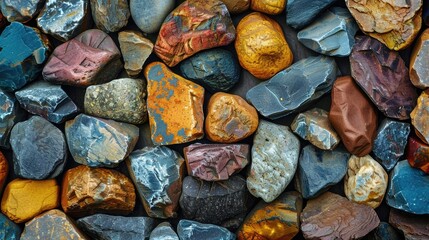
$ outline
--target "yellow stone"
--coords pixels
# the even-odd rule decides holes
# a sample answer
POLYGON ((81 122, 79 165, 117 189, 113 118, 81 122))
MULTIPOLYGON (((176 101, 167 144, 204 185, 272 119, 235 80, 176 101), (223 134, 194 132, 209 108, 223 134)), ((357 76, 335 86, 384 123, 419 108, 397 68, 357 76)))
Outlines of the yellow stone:
POLYGON ((280 14, 285 8, 286 4, 286 0, 252 0, 251 3, 251 8, 252 10, 261 12, 272 15, 280 14))

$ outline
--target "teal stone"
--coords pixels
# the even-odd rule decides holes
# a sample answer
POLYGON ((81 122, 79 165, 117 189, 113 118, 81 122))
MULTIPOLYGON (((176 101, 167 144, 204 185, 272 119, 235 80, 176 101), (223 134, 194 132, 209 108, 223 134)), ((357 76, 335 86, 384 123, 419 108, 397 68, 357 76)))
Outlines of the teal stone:
POLYGON ((1 118, 0 125, 0 146, 6 148, 10 147, 9 139, 11 131, 14 125, 24 119, 25 115, 25 111, 20 108, 19 103, 13 94, 4 91, 0 89, 0 120, 1 118))
POLYGON ((21 230, 17 224, 16 224, 1 213, 0 214, 0 239, 5 240, 20 240, 21 230))
POLYGON ((195 221, 187 220, 180 220, 178 225, 177 230, 179 237, 179 239, 184 240, 203 240, 201 239, 208 240, 232 240, 236 239, 235 234, 231 233, 228 229, 215 225, 211 224, 203 224, 195 221))
POLYGON ((318 14, 322 12, 335 2, 337 0, 288 0, 286 7, 286 24, 296 29, 300 29, 311 23, 317 16, 318 14))

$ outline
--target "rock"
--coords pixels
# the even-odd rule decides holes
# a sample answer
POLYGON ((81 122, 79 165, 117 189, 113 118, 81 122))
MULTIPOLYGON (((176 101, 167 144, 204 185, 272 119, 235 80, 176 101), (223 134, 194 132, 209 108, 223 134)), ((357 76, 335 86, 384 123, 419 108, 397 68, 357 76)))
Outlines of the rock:
POLYGON ((266 202, 271 202, 277 198, 285 189, 292 179, 297 168, 300 145, 298 138, 290 131, 289 127, 276 124, 263 120, 261 120, 253 140, 251 168, 247 180, 247 187, 252 195, 256 197, 260 197, 266 202))
POLYGON ((146 217, 129 217, 117 216, 102 214, 97 214, 89 216, 77 220, 77 225, 85 232, 94 239, 104 239, 109 240, 118 239, 137 240, 146 239, 149 237, 150 233, 155 226, 155 222, 154 219, 146 217))
POLYGON ((0 8, 1 12, 4 16, 10 22, 27 22, 31 20, 35 15, 37 15, 43 6, 44 2, 43 0, 2 0, 0 3, 0 8))
MULTIPOLYGON (((142 70, 143 65, 152 52, 154 47, 152 42, 148 39, 144 37, 141 33, 134 31, 123 31, 118 34, 118 38, 121 50, 125 63, 124 67, 128 75, 134 77, 138 76, 142 70)), ((159 2, 157 0, 155 4, 159 2)), ((153 5, 154 3, 150 4, 153 5)))
POLYGON ((429 125, 427 120, 426 120, 429 113, 429 91, 423 91, 417 100, 417 104, 413 110, 410 115, 411 119, 411 123, 413 126, 416 134, 421 140, 427 144, 428 142, 429 144, 429 125))
POLYGON ((402 238, 402 236, 389 224, 385 222, 380 222, 379 226, 373 231, 368 236, 367 234, 368 240, 401 240, 402 238))
POLYGON ((249 9, 250 4, 250 0, 222 0, 222 1, 226 6, 228 10, 231 14, 236 14, 244 12, 249 9))
POLYGON ((20 240, 21 232, 21 230, 19 226, 9 219, 8 218, 8 217, 0 213, 0 239, 9 240, 20 240))
POLYGON ((177 229, 179 238, 182 240, 199 240, 203 239, 208 240, 234 240, 236 235, 232 233, 225 228, 218 226, 210 224, 204 224, 194 221, 186 220, 184 219, 179 221, 177 229))
POLYGON ((329 119, 332 125, 340 137, 346 149, 351 153, 358 156, 358 157, 368 155, 371 151, 373 146, 373 142, 376 136, 377 124, 377 112, 371 103, 361 91, 350 76, 343 76, 336 80, 333 86, 331 94, 331 105, 329 115, 329 119))
POLYGON ((405 148, 407 143, 408 136, 410 132, 410 124, 408 123, 391 120, 386 118, 381 123, 377 131, 377 135, 374 141, 373 146, 373 152, 378 162, 388 171, 389 171, 396 165, 397 161, 401 158, 404 153, 405 148))
POLYGON ((417 168, 421 170, 427 174, 429 174, 429 145, 426 144, 417 138, 413 136, 410 136, 408 140, 407 154, 406 158, 411 166, 415 168, 417 168))
POLYGON ((253 12, 244 17, 239 23, 237 27, 237 38, 235 42, 235 48, 237 52, 239 62, 242 67, 250 72, 253 76, 264 80, 273 77, 275 74, 291 65, 293 60, 293 55, 286 40, 280 25, 274 20, 258 12, 253 12))
POLYGON ((0 29, 4 29, 2 28, 7 25, 7 21, 5 17, 2 15, 1 10, 0 8, 0 29))
POLYGON ((84 240, 88 239, 75 225, 71 219, 65 214, 61 210, 53 209, 42 214, 36 217, 30 221, 25 224, 24 230, 21 236, 21 240, 43 239, 47 240, 51 239, 78 240, 84 240))
POLYGON ((245 144, 204 144, 196 143, 184 148, 183 150, 187 168, 188 175, 207 181, 214 181, 227 180, 234 174, 241 171, 248 163, 250 159, 249 145, 245 144))
POLYGON ((37 81, 16 92, 15 95, 21 107, 30 113, 38 115, 53 123, 59 124, 73 117, 79 112, 79 108, 77 106, 64 90, 58 85, 54 85, 44 81, 37 81))
POLYGON ((16 223, 24 223, 43 212, 52 209, 59 207, 59 193, 60 189, 55 179, 34 181, 36 180, 15 179, 8 183, 3 193, 1 204, 1 211, 10 219, 16 223))
POLYGON ((409 74, 411 82, 414 86, 419 88, 424 89, 429 87, 429 71, 426 66, 427 61, 429 53, 429 29, 425 29, 417 40, 413 49, 410 60, 410 65, 409 74))
POLYGON ((178 236, 177 235, 168 222, 164 222, 160 224, 151 232, 149 240, 179 240, 178 236))
POLYGON ((403 232, 405 239, 422 240, 429 238, 429 221, 427 215, 417 215, 406 213, 395 209, 391 209, 389 217, 389 222, 396 228, 403 232))
POLYGON ((333 4, 337 0, 288 0, 286 7, 286 24, 296 29, 300 29, 311 23, 318 15, 320 13, 325 11, 329 6, 333 4))
POLYGON ((369 2, 363 2, 359 0, 346 0, 346 5, 361 29, 364 33, 380 41, 390 49, 397 51, 408 47, 417 35, 421 27, 422 19, 422 13, 421 9, 422 5, 422 0, 400 1, 382 1, 378 0, 369 2))
POLYGON ((126 158, 133 149, 137 142, 139 137, 139 129, 135 125, 89 116, 84 114, 80 114, 75 119, 67 121, 65 125, 65 133, 70 152, 74 160, 78 163, 94 167, 115 167, 126 158))
POLYGON ((327 11, 316 21, 299 32, 297 36, 299 41, 307 47, 319 53, 330 56, 345 57, 350 55, 353 46, 355 42, 354 37, 359 28, 348 10, 340 7, 333 7, 327 11))
POLYGON ((64 175, 62 186, 61 201, 61 205, 65 213, 69 214, 75 217, 87 216, 96 213, 119 214, 127 214, 133 211, 135 204, 135 190, 131 180, 119 172, 115 170, 100 168, 92 168, 82 165, 68 170, 64 175))
POLYGON ((90 0, 91 7, 93 20, 98 28, 106 32, 114 32, 119 31, 122 27, 126 26, 128 22, 128 18, 130 17, 130 12, 127 0, 90 0))
POLYGON ((368 36, 356 36, 356 43, 353 47, 352 52, 350 56, 351 74, 356 82, 383 114, 388 117, 403 120, 409 119, 409 115, 415 104, 418 96, 416 90, 409 80, 408 70, 404 62, 398 52, 392 51, 387 48, 378 41, 368 36))
POLYGON ((240 96, 236 95, 219 92, 212 95, 207 107, 207 114, 205 124, 205 130, 208 139, 215 142, 228 143, 232 143, 240 141, 252 135, 257 130, 259 119, 256 109, 249 104, 243 99, 240 96))
POLYGON ((314 199, 308 201, 306 206, 301 214, 301 228, 303 235, 306 239, 358 239, 366 235, 378 226, 380 221, 375 211, 369 206, 352 202, 348 200, 348 199, 333 193, 327 192, 314 199))
POLYGON ((386 197, 387 204, 393 208, 394 208, 415 214, 429 214, 429 175, 424 174, 423 172, 410 166, 406 160, 399 161, 391 173, 388 193, 386 197))
POLYGON ((321 56, 316 57, 311 57, 298 61, 288 68, 280 72, 270 79, 255 86, 248 91, 245 98, 256 108, 261 115, 270 119, 276 119, 288 115, 302 106, 319 98, 331 90, 332 85, 337 75, 337 66, 334 59, 321 56))
POLYGON ((161 27, 154 49, 157 56, 165 62, 168 66, 172 67, 176 65, 181 61, 200 51, 208 49, 227 45, 234 41, 236 33, 235 29, 226 6, 220 0, 187 0, 174 9, 165 19, 161 27))
POLYGON ((131 15, 135 23, 140 29, 142 31, 146 33, 154 33, 159 31, 162 24, 167 15, 173 10, 175 4, 175 0, 159 0, 155 1, 145 0, 130 0, 130 5, 131 15))
POLYGON ((283 192, 273 203, 267 203, 260 201, 251 211, 247 216, 237 233, 237 239, 241 240, 254 239, 262 239, 271 240, 280 239, 285 240, 295 238, 293 237, 299 233, 299 216, 302 210, 303 202, 301 195, 297 192, 283 192))
POLYGON ((92 29, 86 31, 69 41, 58 46, 54 51, 43 70, 43 75, 44 79, 55 84, 61 84, 82 87, 107 82, 115 78, 122 68, 122 64, 120 60, 121 56, 120 52, 112 39, 105 33, 97 29, 92 29))
POLYGON ((204 116, 203 110, 204 92, 204 88, 175 74, 161 62, 151 62, 145 69, 145 76, 148 82, 148 93, 147 104, 149 120, 150 125, 152 142, 156 145, 165 145, 183 143, 203 138, 204 132, 203 133, 204 116), (182 111, 176 111, 179 107, 182 111))
POLYGON ((429 26, 429 6, 427 2, 423 2, 423 19, 426 26, 429 26))
POLYGON ((350 154, 343 150, 324 151, 316 148, 311 145, 306 145, 301 151, 298 163, 298 167, 295 179, 296 188, 302 195, 305 199, 317 197, 317 196, 326 191, 332 186, 340 182, 347 173, 347 164, 350 154))
POLYGON ((86 113, 90 115, 135 124, 142 124, 147 121, 146 92, 146 84, 142 79, 121 78, 102 84, 89 86, 86 90, 84 104, 86 113))
POLYGON ((14 91, 20 89, 26 84, 36 79, 42 70, 43 66, 49 55, 51 50, 48 38, 37 29, 36 28, 28 27, 18 22, 14 22, 5 28, 0 36, 0 59, 3 59, 0 63, 0 69, 3 69, 0 73, 0 88, 6 91, 14 91))
MULTIPOLYGON (((3 191, 3 188, 5 185, 8 175, 9 169, 9 165, 7 160, 3 153, 0 150, 0 197, 3 191)), ((2 238, 0 236, 0 238, 1 240, 2 238)), ((0 228, 1 230, 1 226, 0 228)), ((0 235, 1 236, 1 232, 0 235)))
POLYGON ((236 59, 232 53, 224 49, 216 48, 218 49, 209 50, 195 54, 195 55, 181 62, 180 67, 181 72, 184 77, 195 82, 196 83, 202 85, 207 90, 211 92, 228 92, 240 79, 240 75, 241 69, 236 59))
POLYGON ((13 94, 4 91, 0 89, 0 120, 1 118, 0 125, 0 147, 6 148, 10 147, 9 139, 11 130, 15 124, 23 120, 25 116, 25 112, 20 108, 19 103, 13 94))
POLYGON ((286 4, 286 0, 255 0, 257 1, 252 1, 250 6, 251 10, 260 12, 268 14, 274 15, 282 13, 285 8, 286 4))

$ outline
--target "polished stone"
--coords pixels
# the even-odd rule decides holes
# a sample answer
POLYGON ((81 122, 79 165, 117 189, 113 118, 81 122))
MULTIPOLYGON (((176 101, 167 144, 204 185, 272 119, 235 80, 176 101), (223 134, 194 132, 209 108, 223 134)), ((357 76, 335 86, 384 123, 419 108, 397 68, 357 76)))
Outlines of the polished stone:
POLYGON ((410 60, 410 66, 409 71, 410 79, 413 85, 419 88, 424 89, 429 87, 429 70, 427 67, 427 60, 429 57, 429 29, 425 29, 417 40, 413 49, 410 60))
POLYGON ((0 8, 1 12, 4 16, 10 22, 27 22, 37 15, 43 6, 45 1, 43 0, 2 0, 0 3, 0 8))
POLYGON ((4 187, 6 183, 7 178, 9 174, 9 165, 8 161, 2 152, 0 150, 0 197, 1 195, 4 187))
POLYGON ((130 7, 131 15, 133 19, 136 24, 140 29, 142 31, 146 33, 155 33, 159 31, 164 20, 167 16, 173 9, 175 5, 175 0, 159 0, 155 1, 149 0, 130 0, 130 7))
POLYGON ((287 0, 253 0, 255 1, 251 1, 251 5, 250 6, 251 10, 273 15, 279 14, 283 12, 285 8, 287 0))
POLYGON ((286 7, 286 24, 296 29, 300 29, 311 23, 317 16, 318 14, 322 12, 337 0, 288 0, 286 7))
POLYGON ((417 168, 421 170, 427 174, 429 174, 429 145, 425 144, 421 140, 414 136, 410 136, 408 140, 408 142, 407 153, 406 158, 411 166, 415 168, 417 168))
POLYGON ((228 11, 232 14, 236 14, 244 12, 249 9, 251 0, 222 0, 222 1, 227 7, 228 11))
POLYGON ((20 240, 21 232, 21 230, 19 226, 12 221, 6 216, 1 213, 0 214, 0 239, 7 240, 20 240))
POLYGON ((125 62, 124 67, 128 75, 132 77, 137 77, 141 73, 143 66, 145 62, 152 52, 154 47, 152 42, 148 39, 144 37, 140 32, 127 30, 129 31, 123 31, 118 34, 118 39, 120 46, 121 51, 125 62))
POLYGON ((427 121, 429 114, 429 91, 423 91, 417 100, 417 104, 413 110, 410 115, 411 119, 411 123, 417 136, 423 141, 427 144, 429 143, 429 121, 427 121))
MULTIPOLYGON (((391 209, 389 217, 389 223, 393 226, 401 231, 404 235, 406 240, 422 240, 429 239, 429 220, 428 215, 419 215, 411 214, 401 211, 395 209, 391 209)), ((393 238, 389 238, 389 240, 391 239, 393 238)))
POLYGON ((0 125, 0 146, 4 148, 10 148, 10 133, 14 125, 19 122, 23 120, 25 116, 25 112, 20 107, 19 103, 13 94, 4 91, 0 89, 0 120, 1 118, 0 125))
POLYGON ((122 28, 127 25, 130 16, 130 12, 128 4, 128 0, 90 0, 90 2, 92 13, 92 17, 97 27, 98 28, 106 32, 114 32, 118 31, 122 28))
POLYGON ((173 230, 171 225, 167 222, 162 222, 164 223, 161 223, 152 231, 150 235, 149 240, 179 240, 179 239, 175 231, 173 230))
POLYGON ((368 235, 367 235, 365 239, 372 240, 401 240, 402 238, 402 236, 388 223, 384 222, 380 222, 379 226, 368 235))
POLYGON ((225 228, 211 224, 203 224, 195 221, 185 220, 180 220, 177 227, 178 235, 181 240, 199 240, 203 239, 208 240, 234 240, 236 235, 232 233, 225 228))

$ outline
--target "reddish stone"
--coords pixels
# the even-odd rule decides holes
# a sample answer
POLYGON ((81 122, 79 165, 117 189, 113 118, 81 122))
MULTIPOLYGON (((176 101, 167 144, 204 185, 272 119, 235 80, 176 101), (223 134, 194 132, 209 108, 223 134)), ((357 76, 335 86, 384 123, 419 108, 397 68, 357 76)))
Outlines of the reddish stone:
POLYGON ((429 174, 429 145, 426 144, 419 139, 413 136, 412 136, 408 138, 407 155, 407 159, 410 165, 415 168, 418 168, 424 172, 428 174, 429 174))
POLYGON ((3 16, 1 12, 0 13, 0 28, 4 28, 2 27, 6 26, 7 22, 6 18, 3 16))
POLYGON ((389 223, 396 228, 400 230, 404 233, 405 239, 421 240, 425 240, 429 239, 429 220, 428 215, 417 215, 408 213, 395 209, 391 209, 389 217, 389 223))
POLYGON ((8 172, 9 168, 7 159, 5 157, 1 151, 0 154, 0 195, 1 195, 4 185, 5 185, 8 174, 8 172))

